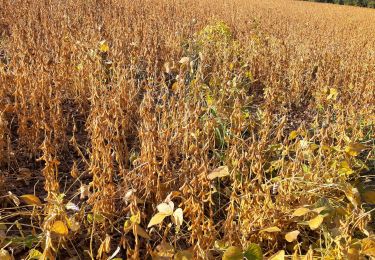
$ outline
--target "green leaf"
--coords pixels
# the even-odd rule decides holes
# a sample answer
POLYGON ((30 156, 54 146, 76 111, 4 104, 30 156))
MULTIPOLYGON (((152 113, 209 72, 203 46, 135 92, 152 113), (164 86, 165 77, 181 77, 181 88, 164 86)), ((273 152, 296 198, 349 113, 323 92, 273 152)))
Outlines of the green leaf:
POLYGON ((261 260, 263 259, 263 255, 261 247, 257 244, 253 243, 251 243, 247 248, 245 252, 244 253, 244 257, 248 260, 261 260))

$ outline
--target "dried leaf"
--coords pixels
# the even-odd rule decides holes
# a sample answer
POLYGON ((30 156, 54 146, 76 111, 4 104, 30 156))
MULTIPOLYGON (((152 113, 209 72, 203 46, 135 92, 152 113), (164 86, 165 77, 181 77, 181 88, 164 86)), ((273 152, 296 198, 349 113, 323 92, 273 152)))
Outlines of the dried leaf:
POLYGON ((97 254, 99 258, 102 258, 103 253, 109 253, 110 251, 110 245, 111 237, 107 234, 106 233, 106 238, 104 240, 101 244, 98 250, 98 253, 97 254))
POLYGON ((285 239, 289 242, 291 242, 295 241, 300 233, 298 230, 296 230, 294 231, 289 232, 285 235, 285 239))
POLYGON ((82 186, 81 184, 80 191, 80 198, 81 200, 87 198, 85 197, 90 197, 91 193, 90 192, 90 186, 88 185, 83 184, 82 186))
POLYGON ((165 217, 170 216, 165 214, 158 212, 160 213, 158 213, 152 217, 147 227, 149 228, 150 227, 154 225, 156 225, 162 223, 165 217))
POLYGON ((16 195, 15 195, 10 191, 8 191, 8 195, 9 197, 17 207, 20 205, 20 201, 16 195))
POLYGON ((270 260, 284 260, 285 258, 285 251, 283 250, 278 251, 276 254, 275 254, 268 259, 270 260))
POLYGON ((5 232, 2 228, 0 231, 0 244, 2 244, 4 242, 7 237, 5 232))
POLYGON ((190 63, 190 58, 188 57, 182 57, 179 62, 181 64, 185 64, 185 65, 190 63))
POLYGON ((192 260, 194 255, 193 256, 193 251, 191 250, 185 250, 177 252, 174 256, 174 260, 192 260))
POLYGON ((375 191, 367 191, 363 193, 362 196, 363 200, 367 203, 371 204, 375 204, 375 191))
POLYGON ((75 204, 71 202, 68 202, 65 206, 66 209, 68 210, 79 211, 79 207, 75 204))
POLYGON ((280 232, 281 230, 281 229, 275 226, 267 228, 261 230, 260 232, 266 232, 270 233, 275 232, 280 232))
POLYGON ((244 255, 241 248, 235 246, 231 246, 227 248, 223 255, 222 260, 243 260, 244 255))
POLYGON ((172 201, 172 199, 180 195, 181 193, 178 191, 173 191, 169 193, 164 202, 168 203, 172 201))
POLYGON ((126 193, 124 197, 124 201, 127 205, 129 203, 130 199, 132 196, 136 191, 136 189, 129 189, 126 193))
POLYGON ((135 223, 134 228, 133 230, 135 234, 140 236, 146 239, 150 239, 150 237, 148 233, 138 224, 136 224, 135 223))
POLYGON ((229 170, 227 166, 222 166, 220 167, 219 167, 215 169, 209 174, 208 173, 207 178, 210 180, 214 180, 212 179, 223 177, 231 175, 229 174, 229 170))
POLYGON ((349 187, 345 190, 345 194, 347 198, 353 205, 353 206, 357 208, 361 203, 361 200, 360 195, 358 189, 350 186, 347 186, 349 187))
POLYGON ((71 218, 67 219, 67 222, 69 229, 73 231, 74 232, 78 231, 80 229, 80 225, 78 221, 76 221, 74 217, 69 217, 71 218))
POLYGON ((360 255, 360 251, 356 248, 352 247, 348 249, 347 256, 348 258, 346 259, 351 259, 355 260, 357 259, 359 260, 360 258, 359 259, 360 255))
POLYGON ((26 204, 36 206, 41 206, 42 204, 39 198, 34 195, 30 194, 26 194, 21 196, 20 197, 26 204))
POLYGON ((310 210, 306 208, 302 207, 297 209, 293 212, 292 216, 294 217, 298 217, 303 216, 310 212, 310 210))
POLYGON ((261 260, 263 259, 263 255, 261 247, 257 244, 253 243, 251 243, 247 248, 245 252, 244 253, 244 257, 248 260, 261 260))
POLYGON ((172 246, 168 243, 166 241, 162 241, 156 248, 154 254, 159 257, 170 257, 167 259, 171 259, 172 258, 174 254, 174 250, 173 246, 172 246))
POLYGON ((324 218, 322 215, 317 215, 317 216, 309 221, 308 220, 308 224, 311 230, 314 230, 320 227, 320 226, 323 222, 324 218))
POLYGON ((17 175, 17 179, 15 180, 20 180, 26 182, 24 183, 29 184, 29 182, 32 176, 32 173, 30 169, 28 168, 19 168, 18 174, 17 175))
POLYGON ((64 222, 60 221, 56 221, 56 223, 55 221, 51 228, 51 232, 55 233, 61 236, 66 236, 68 233, 68 229, 64 222))
POLYGON ((375 240, 371 238, 366 238, 361 241, 362 245, 362 253, 368 256, 375 257, 375 240))

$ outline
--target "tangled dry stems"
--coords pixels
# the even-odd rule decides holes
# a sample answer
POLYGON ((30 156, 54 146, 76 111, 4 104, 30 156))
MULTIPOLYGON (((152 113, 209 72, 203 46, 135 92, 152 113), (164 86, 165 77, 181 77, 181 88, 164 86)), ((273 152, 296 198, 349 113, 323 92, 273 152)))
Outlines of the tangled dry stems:
POLYGON ((282 250, 288 255, 303 255, 336 259, 370 255, 366 247, 373 236, 371 198, 369 190, 373 189, 374 151, 375 19, 375 10, 288 1, 176 1, 118 1, 114 0, 86 1, 2 1, 0 11, 0 162, 2 199, 1 222, 1 238, 3 250, 12 251, 16 258, 40 251, 44 257, 88 257, 106 259, 116 251, 124 258, 173 257, 190 253, 196 258, 220 258, 230 245, 246 249, 252 242, 260 245, 264 255, 269 256, 282 250), (158 205, 170 201, 183 210, 183 222, 180 226, 168 215, 161 224, 146 228, 158 205), (221 166, 228 167, 229 176, 208 178, 209 173, 221 166), (23 199, 29 206, 17 203, 18 195, 35 194, 42 203, 23 199), (298 240, 290 242, 285 241, 285 233, 299 230, 298 240), (324 222, 314 229, 307 222, 317 216, 323 216, 324 222), (302 206, 310 212, 300 217, 293 217, 293 212, 302 206))

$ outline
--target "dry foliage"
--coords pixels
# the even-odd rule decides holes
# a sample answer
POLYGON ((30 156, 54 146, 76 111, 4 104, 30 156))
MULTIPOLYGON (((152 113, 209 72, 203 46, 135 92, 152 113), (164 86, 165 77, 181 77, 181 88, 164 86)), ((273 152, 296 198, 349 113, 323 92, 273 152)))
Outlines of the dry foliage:
POLYGON ((375 201, 374 164, 375 10, 282 0, 259 1, 253 0, 196 1, 188 0, 128 0, 42 1, 0 0, 0 174, 1 205, 0 216, 0 259, 61 259, 149 259, 261 259, 262 255, 276 259, 292 258, 357 259, 375 255, 375 237, 371 215, 375 201))

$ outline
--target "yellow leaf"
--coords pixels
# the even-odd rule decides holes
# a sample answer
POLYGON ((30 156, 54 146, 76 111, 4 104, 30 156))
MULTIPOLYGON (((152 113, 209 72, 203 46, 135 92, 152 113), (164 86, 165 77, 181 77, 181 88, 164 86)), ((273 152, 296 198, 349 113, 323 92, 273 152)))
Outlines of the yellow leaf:
POLYGON ((40 251, 35 249, 31 249, 29 252, 29 259, 41 259, 42 255, 43 255, 40 251))
POLYGON ((83 68, 83 63, 79 63, 76 67, 77 71, 81 71, 83 68))
POLYGON ((229 171, 227 166, 222 166, 220 167, 219 167, 215 169, 209 174, 208 173, 207 177, 209 180, 213 180, 213 179, 222 177, 229 176, 229 171))
POLYGON ((356 156, 360 153, 367 148, 365 145, 358 143, 350 143, 349 145, 345 147, 345 152, 350 155, 352 156, 356 156))
POLYGON ((207 94, 206 99, 206 101, 208 106, 212 106, 214 102, 214 99, 212 98, 213 97, 207 94))
POLYGON ((141 225, 135 224, 134 229, 135 230, 133 230, 135 234, 147 239, 151 239, 150 238, 149 234, 140 226, 141 225))
POLYGON ((339 168, 338 172, 341 174, 346 175, 350 175, 354 173, 354 172, 350 167, 349 163, 346 161, 342 161, 341 163, 340 161, 339 168))
POLYGON ((104 40, 100 42, 99 43, 99 50, 102 52, 107 52, 109 51, 109 47, 108 43, 104 40))
POLYGON ((367 191, 362 194, 363 200, 367 203, 371 204, 375 204, 375 191, 367 191))
POLYGON ((266 228, 260 231, 261 232, 270 232, 268 233, 275 232, 280 232, 281 231, 280 228, 279 228, 275 226, 267 228, 266 228))
POLYGON ((55 221, 51 228, 51 232, 55 233, 61 236, 66 236, 68 233, 68 229, 64 222, 60 221, 56 221, 56 223, 55 221))
POLYGON ((169 203, 162 203, 157 206, 158 211, 163 214, 169 216, 173 214, 174 205, 172 201, 169 201, 169 203))
POLYGON ((19 197, 27 204, 30 205, 38 206, 41 206, 42 204, 39 198, 34 195, 30 194, 26 194, 19 197))
POLYGON ((298 230, 296 230, 294 231, 289 232, 285 235, 285 239, 289 242, 291 242, 295 241, 300 233, 298 230))
POLYGON ((235 246, 231 246, 227 248, 223 255, 222 260, 242 260, 244 256, 241 248, 235 246))
POLYGON ((370 238, 366 238, 362 240, 362 253, 368 256, 375 257, 375 240, 370 238))
POLYGON ((268 259, 270 260, 284 260, 285 258, 285 251, 283 250, 278 251, 276 254, 275 254, 268 259))
POLYGON ((124 223, 123 228, 123 232, 124 230, 125 234, 131 230, 133 224, 132 223, 130 220, 126 220, 124 223))
POLYGON ((183 221, 183 210, 181 208, 177 208, 173 214, 172 218, 172 222, 173 221, 175 225, 180 226, 182 225, 183 221))
POLYGON ((306 208, 302 207, 297 209, 293 212, 292 216, 294 217, 298 217, 303 216, 310 212, 310 210, 306 208))
POLYGON ((138 210, 138 213, 134 215, 133 214, 130 218, 130 221, 133 223, 140 224, 140 213, 138 210))
POLYGON ((319 228, 319 226, 323 223, 324 217, 321 215, 317 215, 317 216, 309 221, 308 220, 308 224, 311 230, 315 230, 315 229, 319 228))
POLYGON ((331 100, 336 100, 338 95, 338 93, 337 89, 333 88, 330 88, 329 91, 329 95, 327 97, 328 100, 333 99, 331 100))
POLYGON ((293 140, 298 136, 298 132, 294 130, 295 131, 291 131, 289 135, 288 140, 293 140))
POLYGON ((317 213, 318 214, 319 214, 323 211, 327 209, 328 208, 324 206, 322 207, 321 207, 313 209, 313 211, 317 213))
POLYGON ((162 223, 165 217, 170 216, 165 214, 158 212, 160 213, 158 213, 152 217, 147 227, 149 228, 150 227, 154 225, 156 225, 162 223))
POLYGON ((11 260, 15 258, 12 258, 12 257, 7 250, 3 249, 1 249, 0 252, 0 259, 3 260, 11 260))

